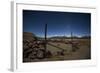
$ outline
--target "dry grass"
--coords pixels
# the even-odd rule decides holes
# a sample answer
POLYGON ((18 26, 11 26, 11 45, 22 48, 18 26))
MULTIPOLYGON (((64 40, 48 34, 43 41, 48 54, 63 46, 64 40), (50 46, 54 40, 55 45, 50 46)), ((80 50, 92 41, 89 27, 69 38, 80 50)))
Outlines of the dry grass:
POLYGON ((57 42, 49 42, 48 40, 47 46, 47 50, 49 50, 52 54, 53 55, 49 58, 45 58, 40 60, 41 59, 34 59, 32 60, 26 59, 27 61, 25 62, 33 62, 48 61, 52 61, 67 60, 80 60, 87 59, 91 59, 91 49, 90 45, 91 47, 91 43, 90 39, 74 39, 73 41, 77 42, 78 44, 74 46, 77 46, 78 48, 78 49, 75 47, 72 47, 72 44, 68 44, 57 42), (64 55, 60 55, 57 53, 62 51, 63 49, 64 53, 63 51, 64 55), (75 49, 75 51, 71 51, 74 49, 75 49))

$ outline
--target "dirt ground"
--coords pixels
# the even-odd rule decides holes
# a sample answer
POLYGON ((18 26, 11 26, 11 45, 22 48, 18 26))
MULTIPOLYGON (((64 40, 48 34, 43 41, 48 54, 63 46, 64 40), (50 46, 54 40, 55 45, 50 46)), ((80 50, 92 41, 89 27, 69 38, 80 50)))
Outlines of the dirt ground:
POLYGON ((48 41, 46 48, 46 50, 50 51, 52 55, 51 57, 47 58, 40 59, 34 58, 36 59, 23 58, 24 60, 24 62, 34 62, 49 61, 53 61, 68 60, 80 60, 91 59, 91 43, 90 39, 75 39, 72 41, 76 43, 77 44, 72 44, 69 42, 68 41, 70 40, 64 40, 68 43, 56 42, 48 41))

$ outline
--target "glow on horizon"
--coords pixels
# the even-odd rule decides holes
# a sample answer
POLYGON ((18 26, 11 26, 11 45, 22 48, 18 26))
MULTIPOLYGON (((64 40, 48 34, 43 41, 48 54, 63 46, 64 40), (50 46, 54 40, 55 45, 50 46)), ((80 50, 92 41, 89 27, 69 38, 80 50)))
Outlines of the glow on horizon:
MULTIPOLYGON (((89 35, 74 35, 74 34, 71 36, 71 34, 69 35, 47 35, 48 38, 53 37, 58 37, 56 36, 60 37, 80 37, 79 38, 86 36, 91 36, 89 35)), ((46 35, 39 36, 41 35, 36 35, 39 37, 40 37, 44 38, 45 36, 46 35)))

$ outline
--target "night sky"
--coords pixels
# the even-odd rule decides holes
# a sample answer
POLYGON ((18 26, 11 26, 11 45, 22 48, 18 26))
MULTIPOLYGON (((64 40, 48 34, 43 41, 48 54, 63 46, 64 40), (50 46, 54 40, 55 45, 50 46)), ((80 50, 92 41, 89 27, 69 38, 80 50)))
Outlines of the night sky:
POLYGON ((89 13, 83 13, 67 12, 62 12, 46 11, 39 11, 27 10, 23 10, 23 31, 26 32, 31 32, 38 36, 42 37, 44 36, 44 32, 45 24, 47 24, 47 28, 48 28, 47 32, 47 36, 49 37, 54 36, 70 36, 71 32, 73 32, 73 35, 76 36, 87 36, 89 35, 90 37, 91 33, 91 14, 89 13))

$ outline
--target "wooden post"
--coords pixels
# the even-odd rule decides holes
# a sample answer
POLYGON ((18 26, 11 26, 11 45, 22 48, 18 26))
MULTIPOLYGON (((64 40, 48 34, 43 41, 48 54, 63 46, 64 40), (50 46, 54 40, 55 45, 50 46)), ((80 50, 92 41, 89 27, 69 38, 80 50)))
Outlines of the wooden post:
POLYGON ((45 56, 46 58, 46 54, 47 46, 47 24, 45 24, 45 43, 44 47, 45 51, 45 56))
POLYGON ((71 31, 71 38, 72 50, 73 52, 73 33, 71 31))

